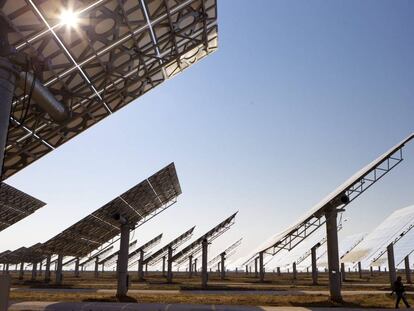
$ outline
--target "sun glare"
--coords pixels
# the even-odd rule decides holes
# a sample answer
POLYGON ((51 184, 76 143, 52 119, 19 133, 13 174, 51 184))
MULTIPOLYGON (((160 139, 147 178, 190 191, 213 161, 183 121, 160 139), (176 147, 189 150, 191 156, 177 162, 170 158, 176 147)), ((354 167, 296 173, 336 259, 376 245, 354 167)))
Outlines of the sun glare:
POLYGON ((61 12, 60 18, 60 22, 70 27, 75 27, 78 23, 78 19, 77 14, 76 14, 71 10, 65 10, 61 12))

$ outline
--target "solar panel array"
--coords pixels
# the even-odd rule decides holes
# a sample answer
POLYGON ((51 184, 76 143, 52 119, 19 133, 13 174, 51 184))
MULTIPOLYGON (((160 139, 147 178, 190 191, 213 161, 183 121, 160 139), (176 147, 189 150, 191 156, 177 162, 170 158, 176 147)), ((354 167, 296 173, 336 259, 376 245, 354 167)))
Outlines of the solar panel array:
POLYGON ((191 238, 192 235, 195 228, 196 227, 193 227, 163 247, 146 258, 145 257, 144 264, 146 264, 155 265, 161 261, 164 256, 166 256, 169 248, 176 248, 186 241, 191 238))
POLYGON ((42 1, 26 0, 6 0, 0 2, 0 10, 9 26, 8 33, 9 43, 20 53, 44 60, 35 73, 36 78, 40 80, 56 98, 69 109, 71 116, 67 121, 61 124, 55 124, 46 113, 33 104, 28 110, 24 103, 22 89, 17 88, 15 92, 16 99, 13 104, 4 163, 3 179, 7 178, 61 145, 88 128, 126 105, 138 97, 197 62, 217 49, 217 15, 216 0, 93 0, 46 0, 42 1), (69 27, 59 20, 63 8, 68 8, 72 8, 79 22, 76 27, 69 27))
POLYGON ((44 251, 53 254, 59 254, 67 256, 84 257, 92 251, 117 236, 120 232, 119 223, 113 218, 114 214, 119 213, 125 217, 132 226, 136 227, 147 221, 174 203, 181 190, 175 168, 174 164, 171 163, 147 179, 143 181, 117 197, 56 236, 44 243, 44 251))
POLYGON ((42 261, 45 257, 42 251, 42 243, 38 243, 28 248, 22 247, 14 251, 7 251, 1 254, 0 255, 0 263, 17 264, 23 262, 30 263, 42 261))
MULTIPOLYGON (((414 205, 397 210, 388 217, 377 227, 364 238, 365 239, 343 258, 343 262, 356 263, 360 261, 363 267, 367 267, 371 265, 378 266, 376 265, 383 266, 387 261, 387 257, 385 251, 387 246, 397 238, 399 238, 402 233, 413 226, 414 222, 414 205), (379 256, 382 252, 385 256, 379 256)), ((394 248, 398 250, 398 241, 394 248)))
POLYGON ((230 228, 234 223, 237 212, 236 212, 222 222, 190 244, 183 249, 178 252, 172 257, 172 261, 177 261, 177 265, 181 263, 180 259, 181 260, 186 260, 187 257, 191 255, 195 255, 201 251, 202 242, 206 239, 210 242, 222 234, 230 228))
POLYGON ((15 188, 3 182, 0 185, 0 231, 4 230, 11 225, 21 220, 29 215, 33 213, 40 208, 46 205, 45 203, 15 188))

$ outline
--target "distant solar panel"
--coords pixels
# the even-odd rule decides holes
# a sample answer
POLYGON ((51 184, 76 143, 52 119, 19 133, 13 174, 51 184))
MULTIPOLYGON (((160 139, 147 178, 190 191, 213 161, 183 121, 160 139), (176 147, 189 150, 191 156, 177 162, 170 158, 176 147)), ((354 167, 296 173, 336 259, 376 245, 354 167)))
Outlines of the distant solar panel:
MULTIPOLYGON (((54 123, 48 115, 36 106, 28 108, 23 99, 26 92, 20 88, 16 88, 10 121, 2 178, 5 179, 69 140, 161 83, 179 73, 217 49, 217 11, 216 0, 93 0, 50 0, 40 1, 6 0, 0 2, 0 8, 4 22, 7 26, 9 44, 19 53, 44 60, 41 67, 33 71, 36 77, 50 92, 59 101, 68 107, 71 117, 61 124, 54 123), (60 18, 66 11, 78 25, 71 27, 60 18)), ((32 71, 29 63, 27 70, 32 71)))
POLYGON ((395 262, 396 266, 403 266, 405 257, 407 256, 411 257, 414 251, 414 230, 411 230, 395 244, 394 249, 395 262))
POLYGON ((167 256, 167 252, 170 247, 175 249, 181 245, 183 243, 189 239, 190 239, 193 233, 195 227, 193 227, 160 249, 149 256, 144 260, 144 264, 154 265, 158 263, 162 260, 163 257, 167 256))
POLYGON ((177 196, 181 194, 181 190, 175 168, 174 164, 172 163, 106 204, 102 207, 62 232, 45 243, 44 248, 46 252, 68 256, 83 257, 100 246, 117 236, 120 232, 119 226, 119 222, 114 219, 114 215, 118 213, 124 216, 132 226, 139 226, 167 208, 176 202, 177 196))
MULTIPOLYGON (((343 262, 356 263, 360 261, 363 267, 367 267, 371 265, 384 265, 387 261, 386 255, 384 256, 387 246, 396 239, 402 237, 402 233, 407 230, 412 228, 414 224, 414 205, 397 210, 388 217, 377 227, 365 237, 363 241, 344 257, 343 262)), ((398 249, 398 242, 394 248, 398 249)))
MULTIPOLYGON (((111 266, 116 260, 117 259, 119 254, 119 250, 113 253, 101 260, 99 262, 100 265, 107 265, 111 266)), ((132 241, 134 242, 129 243, 129 253, 136 247, 137 241, 137 240, 132 241)))
POLYGON ((42 243, 38 243, 28 248, 24 247, 23 247, 11 252, 10 251, 6 251, 7 253, 0 257, 0 262, 2 263, 17 264, 23 262, 29 263, 38 262, 44 259, 44 256, 42 250, 42 243))
POLYGON ((46 205, 45 203, 15 188, 3 182, 4 183, 0 183, 0 231, 3 230, 33 213, 40 208, 46 205))
POLYGON ((158 235, 143 245, 139 247, 135 250, 133 252, 129 253, 128 259, 130 263, 129 266, 130 266, 136 263, 134 260, 138 259, 138 255, 139 256, 141 251, 146 252, 160 243, 162 238, 163 234, 160 234, 158 235))
POLYGON ((177 261, 177 264, 179 264, 187 258, 188 256, 193 255, 193 256, 201 252, 201 246, 202 242, 206 239, 210 242, 218 237, 228 230, 234 223, 237 212, 227 218, 212 229, 187 246, 183 249, 179 251, 172 257, 172 261, 177 261))
POLYGON ((221 261, 221 254, 224 253, 225 255, 226 260, 233 256, 236 251, 236 250, 241 244, 242 238, 241 238, 232 244, 228 247, 221 253, 219 254, 208 262, 208 267, 210 268, 217 264, 217 263, 221 261))

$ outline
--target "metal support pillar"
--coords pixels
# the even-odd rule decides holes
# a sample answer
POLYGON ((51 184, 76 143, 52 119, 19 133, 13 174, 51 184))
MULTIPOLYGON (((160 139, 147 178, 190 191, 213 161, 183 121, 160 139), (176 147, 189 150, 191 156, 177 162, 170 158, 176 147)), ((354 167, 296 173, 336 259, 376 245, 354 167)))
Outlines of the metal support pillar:
POLYGON ((254 267, 255 271, 255 278, 259 277, 258 276, 258 259, 260 258, 256 257, 254 263, 255 263, 254 267))
POLYGON ((191 254, 189 257, 189 268, 188 266, 189 274, 189 278, 192 278, 193 274, 193 257, 191 254))
POLYGON ((249 268, 247 264, 245 267, 245 272, 247 276, 249 273, 248 267, 249 268))
POLYGON ((172 254, 173 252, 172 247, 169 247, 168 250, 167 271, 167 281, 168 283, 172 283, 172 277, 173 279, 172 270, 172 254))
POLYGON ((202 284, 201 282, 202 288, 207 288, 208 276, 207 267, 208 249, 208 240, 206 239, 204 239, 202 243, 202 267, 201 274, 202 272, 201 278, 202 284))
POLYGON ((9 274, 9 263, 7 263, 5 269, 6 274, 9 274))
POLYGON ((194 260, 194 269, 193 269, 194 271, 194 275, 197 275, 197 263, 198 259, 196 257, 194 260))
POLYGON ((56 265, 57 265, 56 273, 56 277, 55 282, 57 285, 61 285, 62 284, 63 276, 62 272, 63 264, 63 255, 59 254, 58 256, 56 265))
POLYGON ((341 277, 343 283, 344 281, 345 283, 346 279, 345 264, 342 262, 341 265, 341 277))
POLYGON ((42 273, 43 269, 42 271, 43 261, 40 261, 39 264, 39 276, 42 276, 42 273))
POLYGON ((264 255, 263 251, 259 253, 259 270, 260 278, 260 282, 264 282, 264 278, 265 274, 264 269, 264 255))
POLYGON ((332 301, 338 302, 342 302, 341 289, 341 283, 339 263, 338 245, 337 222, 337 211, 335 207, 328 209, 325 214, 326 220, 327 245, 328 263, 329 283, 330 297, 332 301))
POLYGON ((359 278, 362 279, 362 270, 361 263, 359 260, 358 264, 358 268, 359 278))
POLYGON ((125 221, 125 222, 121 223, 120 229, 121 233, 120 242, 120 247, 118 256, 117 279, 117 292, 116 297, 126 297, 128 290, 128 281, 129 283, 128 274, 128 268, 129 246, 129 242, 130 228, 129 224, 125 221))
POLYGON ((317 247, 315 246, 311 248, 311 257, 312 275, 312 285, 317 285, 318 283, 318 275, 317 262, 316 251, 317 247))
POLYGON ((165 277, 165 264, 166 258, 164 255, 162 258, 162 276, 165 277))
POLYGON ((408 284, 412 284, 411 272, 409 259, 409 255, 407 255, 404 259, 405 267, 406 281, 408 284))
POLYGON ((74 273, 75 277, 79 277, 79 266, 80 258, 78 258, 80 257, 76 258, 75 263, 75 269, 74 273))
POLYGON ((293 279, 295 280, 297 279, 297 275, 296 262, 293 262, 292 266, 293 274, 293 279))
POLYGON ((99 266, 99 257, 96 257, 95 262, 94 270, 94 274, 95 278, 98 278, 99 276, 99 270, 98 272, 99 266))
POLYGON ((140 257, 138 261, 138 277, 139 281, 143 281, 144 279, 144 250, 142 249, 139 251, 140 257))
POLYGON ((33 262, 32 265, 32 275, 31 279, 32 281, 36 280, 37 274, 37 262, 33 262))
POLYGON ((374 267, 370 266, 370 276, 373 277, 374 275, 373 268, 374 267))
POLYGON ((277 267, 277 275, 280 276, 281 276, 281 272, 280 267, 277 267))
POLYGON ((24 276, 24 262, 21 262, 20 265, 19 277, 18 278, 19 280, 23 280, 24 276))
POLYGON ((45 268, 45 279, 44 277, 45 282, 49 282, 50 280, 50 275, 51 255, 48 255, 46 259, 45 268))
POLYGON ((0 311, 7 311, 9 307, 9 296, 11 284, 11 276, 9 275, 0 275, 0 311))
POLYGON ((393 287, 397 277, 396 274, 395 264, 394 251, 393 243, 392 243, 387 246, 388 263, 389 269, 389 275, 391 287, 392 289, 393 287))
POLYGON ((224 280, 225 278, 225 253, 222 253, 221 256, 221 267, 220 276, 221 280, 224 280))

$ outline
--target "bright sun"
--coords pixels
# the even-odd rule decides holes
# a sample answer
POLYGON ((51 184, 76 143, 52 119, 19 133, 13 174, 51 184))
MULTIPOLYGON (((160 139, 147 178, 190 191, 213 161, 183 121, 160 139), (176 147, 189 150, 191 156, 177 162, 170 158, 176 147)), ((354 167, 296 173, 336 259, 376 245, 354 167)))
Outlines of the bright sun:
POLYGON ((70 10, 65 10, 61 12, 60 19, 61 23, 66 25, 70 27, 75 27, 78 23, 78 18, 76 14, 72 11, 70 10))

